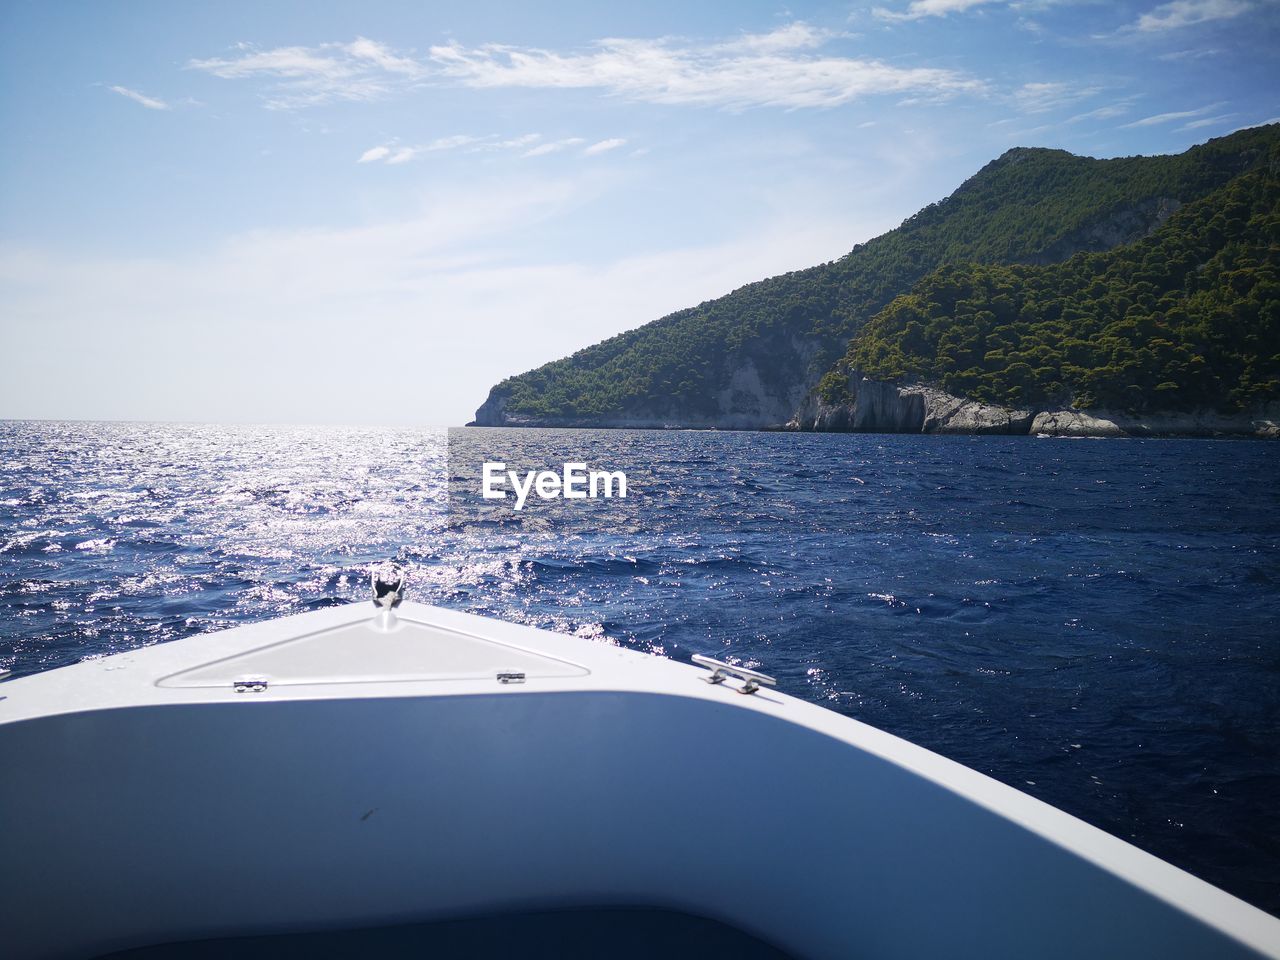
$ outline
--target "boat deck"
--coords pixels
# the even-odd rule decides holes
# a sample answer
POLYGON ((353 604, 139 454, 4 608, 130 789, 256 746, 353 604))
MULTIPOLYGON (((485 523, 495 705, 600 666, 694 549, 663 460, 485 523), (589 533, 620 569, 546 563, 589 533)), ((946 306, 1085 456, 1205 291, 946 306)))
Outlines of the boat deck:
POLYGON ((0 693, 0 770, 0 824, 9 825, 0 880, 5 960, 76 960, 113 955, 143 960, 275 957, 774 957, 843 960, 853 952, 902 960, 1011 957, 1280 958, 1280 921, 1110 835, 1006 785, 870 726, 778 691, 751 669, 701 659, 701 668, 603 643, 406 602, 392 616, 360 604, 337 607, 146 648, 6 682, 0 693))

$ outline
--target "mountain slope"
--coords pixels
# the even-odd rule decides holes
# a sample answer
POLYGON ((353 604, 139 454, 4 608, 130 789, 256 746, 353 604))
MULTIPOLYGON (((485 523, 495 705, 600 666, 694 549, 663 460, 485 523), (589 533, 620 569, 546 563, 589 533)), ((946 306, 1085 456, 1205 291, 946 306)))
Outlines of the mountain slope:
POLYGON ((937 267, 953 263, 1050 264, 1082 251, 1101 251, 1145 237, 1180 206, 1203 197, 1262 162, 1280 137, 1280 128, 1274 126, 1244 131, 1194 148, 1181 155, 1095 160, 1056 150, 1016 148, 986 166, 945 200, 928 206, 896 228, 832 262, 751 284, 720 298, 668 316, 496 385, 475 418, 478 425, 703 426, 765 428, 785 424, 845 350, 850 340, 874 314, 937 267))
POLYGON ((1047 266, 949 265, 933 272, 875 316, 854 339, 841 367, 824 379, 820 392, 827 403, 846 401, 849 370, 872 380, 925 383, 984 403, 1026 408, 1105 408, 1129 412, 1213 410, 1232 414, 1280 397, 1280 147, 1276 145, 1269 161, 1176 213, 1149 238, 1102 253, 1077 255, 1064 263, 1047 266))

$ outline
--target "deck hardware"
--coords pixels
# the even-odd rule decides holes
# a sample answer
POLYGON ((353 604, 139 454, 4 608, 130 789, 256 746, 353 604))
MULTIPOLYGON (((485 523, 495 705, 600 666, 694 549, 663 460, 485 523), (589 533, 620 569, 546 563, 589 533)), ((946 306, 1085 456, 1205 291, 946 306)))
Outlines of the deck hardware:
POLYGON ((497 673, 496 677, 499 683, 505 684, 518 683, 524 683, 527 675, 523 672, 513 671, 503 671, 497 673))
POLYGON ((245 677, 233 680, 233 686, 236 693, 259 693, 264 692, 268 689, 269 683, 268 679, 261 677, 245 677))
POLYGON ((776 680, 770 676, 743 667, 737 666, 702 655, 694 654, 691 659, 694 663, 712 670, 712 674, 702 679, 711 684, 721 684, 730 674, 745 681, 736 691, 742 694, 753 694, 763 685, 772 687, 776 685, 776 680))
POLYGON ((377 610, 376 621, 378 629, 387 633, 395 627, 397 619, 394 610, 403 601, 405 590, 405 573, 402 567, 392 561, 387 561, 374 568, 371 572, 371 584, 374 605, 377 610))

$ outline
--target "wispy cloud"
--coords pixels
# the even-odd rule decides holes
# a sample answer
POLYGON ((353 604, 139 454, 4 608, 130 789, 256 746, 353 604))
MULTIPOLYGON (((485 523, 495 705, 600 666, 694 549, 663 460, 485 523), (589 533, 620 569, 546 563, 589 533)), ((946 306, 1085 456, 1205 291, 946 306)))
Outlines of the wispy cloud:
POLYGON ((362 37, 358 37, 344 48, 346 53, 358 63, 369 63, 374 64, 391 74, 397 74, 408 77, 419 77, 422 73, 423 67, 411 58, 398 56, 383 44, 362 37))
POLYGON ((568 52, 495 44, 468 47, 458 43, 431 47, 426 58, 416 60, 369 39, 307 47, 283 47, 265 50, 242 44, 231 57, 189 61, 188 67, 226 79, 256 79, 266 82, 265 104, 274 108, 300 107, 342 100, 373 100, 424 83, 459 85, 472 88, 594 89, 609 95, 653 103, 698 105, 736 109, 771 106, 795 109, 833 106, 880 94, 905 94, 934 99, 984 91, 982 81, 953 69, 902 66, 868 58, 818 52, 838 36, 796 21, 766 33, 741 35, 708 45, 674 39, 603 39, 585 49, 568 52))
POLYGON ((1222 50, 1215 48, 1194 48, 1170 52, 1159 55, 1157 59, 1167 62, 1174 62, 1206 58, 1220 54, 1222 50))
MULTIPOLYGON (((576 136, 544 142, 540 133, 529 133, 507 138, 497 134, 481 136, 462 134, 442 137, 421 145, 401 145, 396 140, 367 149, 357 160, 357 164, 380 162, 390 165, 399 165, 424 155, 459 150, 470 152, 519 152, 520 157, 536 157, 559 152, 586 143, 585 138, 576 136)), ((595 155, 615 149, 627 143, 624 138, 610 138, 593 143, 581 152, 585 155, 595 155)))
POLYGON ((1084 86, 1063 82, 1028 82, 1013 92, 1013 100, 1020 110, 1027 113, 1041 113, 1086 99, 1099 93, 1101 88, 1094 86, 1084 86))
POLYGON ((1254 4, 1249 0, 1175 0, 1163 4, 1140 16, 1131 28, 1141 32, 1153 32, 1170 30, 1206 22, 1233 18, 1251 9, 1254 4))
POLYGON ((1203 116, 1222 106, 1221 102, 1190 110, 1168 112, 1150 116, 1122 125, 1122 129, 1145 127, 1169 123, 1180 120, 1184 120, 1203 116))
POLYGON ((1092 110, 1074 115, 1063 122, 1069 124, 1078 123, 1089 120, 1101 120, 1112 119, 1122 116, 1131 112, 1133 108, 1133 99, 1129 99, 1102 106, 1092 110))
POLYGON ((122 86, 115 85, 108 87, 110 91, 125 97, 149 109, 162 111, 171 109, 171 105, 165 101, 158 98, 148 96, 138 91, 122 86))
POLYGON ((499 141, 494 146, 498 149, 516 149, 527 146, 541 139, 541 134, 535 133, 530 133, 499 141))
POLYGON ((581 144, 586 141, 580 137, 571 137, 538 145, 522 154, 523 157, 529 158, 547 155, 581 144))
POLYGON ((513 87, 598 89, 608 94, 646 102, 710 106, 738 109, 767 106, 794 108, 831 107, 873 95, 910 93, 946 97, 983 90, 982 82, 950 69, 902 67, 871 59, 815 54, 808 51, 823 42, 813 30, 793 24, 768 34, 741 38, 728 43, 699 46, 669 40, 606 39, 586 51, 571 53, 496 45, 467 48, 457 45, 431 47, 430 55, 446 76, 467 86, 481 88, 513 87))
POLYGON ((1194 130, 1214 125, 1238 116, 1238 113, 1229 113, 1211 117, 1203 118, 1189 122, 1180 127, 1179 130, 1186 131, 1194 130))
POLYGON ((237 44, 235 55, 224 58, 192 59, 186 68, 206 72, 223 79, 265 79, 271 84, 263 97, 268 108, 285 109, 341 101, 366 101, 380 98, 399 88, 422 80, 428 71, 424 65, 408 57, 398 55, 384 44, 361 37, 349 43, 328 43, 313 47, 293 46, 262 50, 251 44, 237 44))
POLYGON ((358 163, 367 163, 374 162, 385 159, 390 155, 391 151, 389 147, 384 145, 380 145, 366 150, 357 160, 358 163))
POLYGON ((954 13, 961 13, 978 7, 991 5, 1002 0, 913 0, 904 11, 896 11, 881 7, 874 8, 873 15, 881 19, 898 21, 917 20, 929 17, 942 17, 954 13))
POLYGON ((618 148, 626 144, 627 140, 623 138, 611 138, 599 141, 587 147, 583 151, 583 155, 590 156, 601 154, 618 148))
MULTIPOLYGON (((509 148, 518 145, 516 141, 505 141, 501 144, 494 143, 498 139, 495 134, 483 137, 466 134, 460 134, 439 138, 421 145, 400 145, 394 141, 367 149, 358 159, 357 163, 383 162, 388 165, 397 165, 406 163, 421 155, 454 150, 475 145, 487 144, 495 146, 505 146, 509 148)), ((519 143, 525 142, 524 138, 518 138, 519 143)), ((533 133, 532 137, 536 140, 539 136, 533 133)))
POLYGON ((728 52, 742 52, 760 54, 777 53, 820 46, 837 35, 831 31, 815 28, 802 21, 796 21, 766 33, 760 34, 742 34, 736 38, 718 44, 719 49, 728 52))

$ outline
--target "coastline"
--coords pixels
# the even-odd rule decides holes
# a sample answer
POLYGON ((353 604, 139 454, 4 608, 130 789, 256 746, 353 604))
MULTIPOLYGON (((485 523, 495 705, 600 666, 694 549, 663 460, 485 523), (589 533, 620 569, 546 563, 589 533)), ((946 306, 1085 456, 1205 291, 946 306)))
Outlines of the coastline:
POLYGON ((850 383, 850 399, 830 404, 811 393, 790 420, 771 422, 751 414, 677 416, 643 415, 588 417, 546 417, 507 413, 505 399, 487 401, 467 426, 558 429, 720 430, 724 431, 982 435, 1018 435, 1072 438, 1181 438, 1280 439, 1280 401, 1231 415, 1212 410, 1154 412, 1139 414, 1103 409, 1015 408, 983 403, 922 384, 898 384, 861 378, 850 383))

